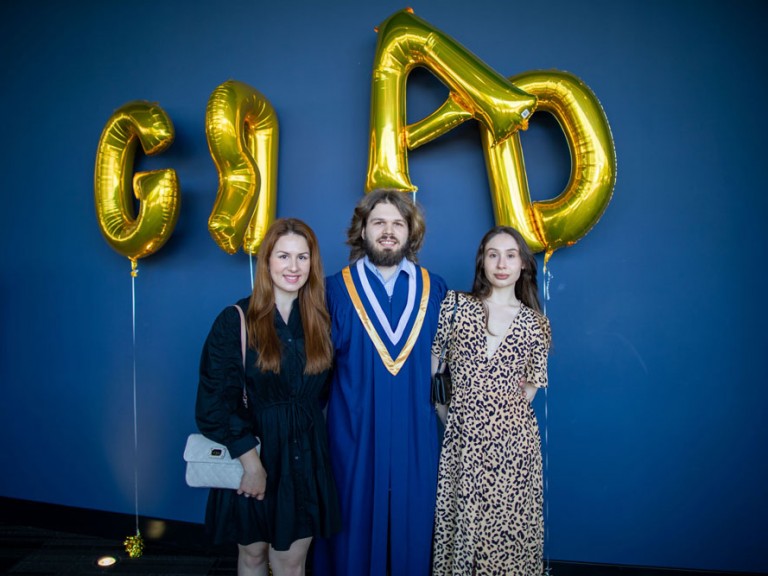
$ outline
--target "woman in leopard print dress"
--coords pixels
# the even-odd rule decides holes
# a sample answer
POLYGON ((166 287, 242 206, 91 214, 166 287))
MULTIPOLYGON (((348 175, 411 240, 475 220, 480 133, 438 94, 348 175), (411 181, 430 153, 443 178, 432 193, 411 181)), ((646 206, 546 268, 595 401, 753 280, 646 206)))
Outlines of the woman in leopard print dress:
POLYGON ((536 262, 521 235, 511 227, 495 227, 485 235, 478 250, 473 290, 468 294, 449 291, 442 305, 438 330, 433 346, 433 372, 443 344, 447 342, 447 357, 453 383, 453 394, 445 421, 445 407, 437 406, 446 426, 440 461, 435 526, 433 576, 481 575, 530 576, 541 574, 543 542, 541 445, 537 421, 530 403, 538 389, 547 385, 546 363, 551 336, 548 320, 541 314, 536 279, 536 262), (452 322, 456 298, 459 304, 452 322))

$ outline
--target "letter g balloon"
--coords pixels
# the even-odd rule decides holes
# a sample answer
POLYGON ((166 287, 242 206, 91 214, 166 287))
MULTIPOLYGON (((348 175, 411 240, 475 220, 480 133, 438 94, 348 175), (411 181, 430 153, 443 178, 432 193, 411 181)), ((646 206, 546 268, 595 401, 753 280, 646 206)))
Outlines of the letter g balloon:
POLYGON ((113 113, 103 131, 98 146, 95 165, 94 186, 96 211, 100 229, 110 246, 122 255, 131 259, 133 274, 136 273, 138 259, 153 253, 163 246, 172 233, 178 219, 180 208, 180 196, 178 180, 175 171, 170 169, 133 173, 134 156, 139 142, 147 155, 154 155, 168 148, 174 139, 174 129, 169 117, 159 106, 145 101, 135 101, 124 105, 113 113), (132 192, 140 202, 139 215, 135 214, 132 192))

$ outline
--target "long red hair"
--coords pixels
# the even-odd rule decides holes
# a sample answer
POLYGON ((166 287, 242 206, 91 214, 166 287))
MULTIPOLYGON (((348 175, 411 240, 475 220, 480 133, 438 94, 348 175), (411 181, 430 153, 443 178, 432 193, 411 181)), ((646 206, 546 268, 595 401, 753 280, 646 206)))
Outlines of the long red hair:
POLYGON ((281 356, 281 344, 274 325, 275 299, 269 267, 269 258, 279 238, 290 233, 305 237, 310 253, 310 267, 308 281, 299 289, 298 298, 304 334, 306 362, 304 374, 316 374, 331 368, 333 352, 330 334, 330 318, 325 301, 325 281, 317 239, 311 228, 302 221, 294 218, 282 218, 276 220, 269 228, 259 248, 259 262, 254 281, 254 286, 247 314, 248 346, 257 351, 257 366, 263 371, 280 372, 281 356))

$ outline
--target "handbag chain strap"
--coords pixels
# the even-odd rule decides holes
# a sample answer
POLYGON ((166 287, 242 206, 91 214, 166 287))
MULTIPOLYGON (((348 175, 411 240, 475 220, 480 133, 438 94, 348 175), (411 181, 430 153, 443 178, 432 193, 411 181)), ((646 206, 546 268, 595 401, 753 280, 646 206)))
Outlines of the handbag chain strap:
POLYGON ((446 354, 447 348, 449 342, 458 306, 458 293, 454 293, 455 299, 454 305, 452 313, 447 337, 443 344, 441 348, 439 359, 439 363, 437 371, 442 372, 444 368, 446 354))
POLYGON ((245 372, 246 368, 246 330, 244 313, 239 305, 235 304, 234 306, 237 310, 240 317, 240 331, 241 351, 244 374, 244 379, 242 395, 243 404, 245 408, 248 408, 248 400, 246 388, 245 372))

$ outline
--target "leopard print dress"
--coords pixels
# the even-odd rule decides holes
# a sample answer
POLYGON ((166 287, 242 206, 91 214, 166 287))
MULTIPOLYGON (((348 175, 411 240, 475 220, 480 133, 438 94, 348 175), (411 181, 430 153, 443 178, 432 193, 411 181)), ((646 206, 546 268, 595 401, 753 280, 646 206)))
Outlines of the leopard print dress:
POLYGON ((443 343, 448 340, 448 360, 453 382, 453 391, 440 458, 433 556, 433 576, 477 575, 532 576, 542 574, 543 531, 541 442, 536 417, 519 384, 522 378, 536 387, 547 386, 546 362, 551 336, 549 324, 544 316, 523 305, 495 352, 488 358, 483 304, 470 296, 449 291, 441 306, 438 330, 432 352, 438 357, 443 343), (457 296, 459 303, 451 330, 451 317, 457 296))

